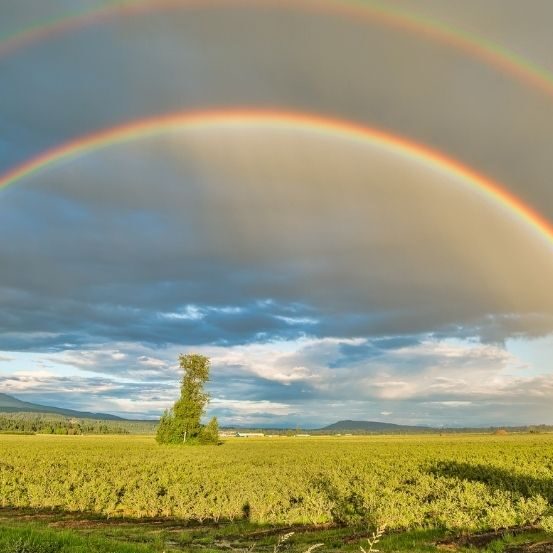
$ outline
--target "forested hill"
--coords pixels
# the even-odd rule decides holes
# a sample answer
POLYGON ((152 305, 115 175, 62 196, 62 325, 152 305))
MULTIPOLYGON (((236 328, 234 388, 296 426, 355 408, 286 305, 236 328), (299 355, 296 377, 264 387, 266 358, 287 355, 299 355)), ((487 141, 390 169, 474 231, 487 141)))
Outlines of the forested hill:
POLYGON ((320 429, 320 431, 336 433, 337 432, 406 432, 422 432, 436 430, 429 427, 402 425, 390 423, 373 421, 364 421, 342 420, 320 429))
POLYGON ((482 427, 446 427, 414 426, 389 423, 374 421, 363 421, 343 420, 319 429, 308 431, 312 434, 412 434, 435 433, 471 433, 496 432, 499 430, 503 432, 527 432, 531 433, 552 432, 553 426, 548 425, 508 426, 494 427, 496 426, 482 427))
POLYGON ((61 415, 83 419, 106 420, 115 420, 122 421, 127 420, 117 416, 103 413, 82 412, 74 410, 48 406, 22 401, 12 396, 0 392, 0 412, 7 413, 27 412, 28 413, 45 413, 61 415))

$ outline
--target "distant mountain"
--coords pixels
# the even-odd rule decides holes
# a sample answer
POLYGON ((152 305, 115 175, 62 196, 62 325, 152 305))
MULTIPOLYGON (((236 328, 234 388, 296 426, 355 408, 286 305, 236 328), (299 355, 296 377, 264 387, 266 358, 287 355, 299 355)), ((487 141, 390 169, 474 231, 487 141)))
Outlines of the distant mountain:
POLYGON ((337 432, 371 432, 394 431, 399 432, 404 431, 408 432, 419 431, 425 431, 432 430, 428 427, 422 426, 399 425, 397 424, 373 421, 365 421, 343 420, 320 429, 320 431, 332 432, 336 433, 337 432))
POLYGON ((70 417, 100 420, 117 420, 124 421, 126 419, 113 415, 102 413, 83 412, 74 410, 48 406, 22 401, 12 396, 0 392, 0 412, 8 413, 21 412, 46 413, 62 415, 70 417))

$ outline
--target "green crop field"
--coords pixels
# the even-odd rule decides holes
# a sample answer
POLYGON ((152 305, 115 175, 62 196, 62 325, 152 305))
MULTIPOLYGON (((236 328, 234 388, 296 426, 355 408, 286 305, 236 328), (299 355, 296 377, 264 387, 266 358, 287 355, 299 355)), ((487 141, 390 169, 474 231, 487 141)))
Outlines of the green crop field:
MULTIPOLYGON (((230 438, 222 446, 206 447, 159 446, 151 436, 0 436, 0 498, 4 512, 54 512, 67 517, 95 516, 123 520, 132 526, 134 519, 165 519, 188 525, 212 525, 238 524, 259 528, 302 526, 370 528, 386 525, 387 533, 425 531, 464 533, 548 523, 553 502, 553 435, 447 435, 419 436, 230 438)), ((2 517, 5 533, 12 517, 2 517)))

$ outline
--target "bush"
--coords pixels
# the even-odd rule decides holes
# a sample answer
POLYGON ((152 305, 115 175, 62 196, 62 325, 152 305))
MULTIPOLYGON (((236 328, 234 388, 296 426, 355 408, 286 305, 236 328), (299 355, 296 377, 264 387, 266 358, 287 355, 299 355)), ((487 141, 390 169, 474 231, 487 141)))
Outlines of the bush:
POLYGON ((200 443, 207 445, 217 445, 219 442, 219 430, 217 418, 214 416, 206 426, 202 428, 200 435, 200 443))
POLYGON ((548 515, 550 516, 546 516, 541 519, 541 526, 544 531, 550 534, 553 534, 553 515, 548 515))
POLYGON ((162 416, 159 423, 156 436, 156 442, 164 444, 174 444, 183 442, 183 435, 179 431, 178 425, 172 410, 166 410, 162 416))

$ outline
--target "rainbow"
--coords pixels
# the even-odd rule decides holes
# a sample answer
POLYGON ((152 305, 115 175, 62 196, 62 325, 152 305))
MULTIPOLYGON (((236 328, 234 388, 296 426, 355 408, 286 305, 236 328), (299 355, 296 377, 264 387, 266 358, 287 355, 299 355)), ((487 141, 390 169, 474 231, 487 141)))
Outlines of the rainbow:
MULTIPOLYGON (((478 36, 458 29, 431 18, 423 17, 395 8, 389 4, 375 0, 263 0, 234 0, 233 5, 239 6, 268 7, 272 6, 296 10, 306 10, 319 13, 331 13, 341 16, 351 17, 357 20, 376 21, 386 25, 420 35, 458 49, 530 86, 538 89, 548 95, 553 96, 553 73, 502 46, 478 36)), ((18 49, 86 26, 100 23, 114 18, 133 16, 151 12, 172 9, 203 9, 229 5, 229 0, 114 0, 110 5, 77 15, 69 14, 53 20, 42 21, 9 35, 0 38, 0 58, 18 49)))
POLYGON ((428 147, 388 132, 343 120, 311 114, 287 111, 246 109, 222 109, 216 110, 171 113, 137 120, 77 138, 40 154, 0 175, 0 190, 15 184, 63 161, 69 160, 119 144, 161 135, 174 131, 228 127, 240 129, 250 126, 310 130, 340 139, 356 140, 368 145, 384 148, 405 159, 443 172, 458 179, 485 197, 493 201, 544 239, 549 247, 553 248, 553 225, 503 186, 439 152, 428 147))

